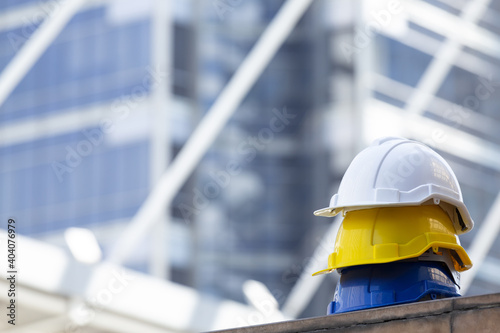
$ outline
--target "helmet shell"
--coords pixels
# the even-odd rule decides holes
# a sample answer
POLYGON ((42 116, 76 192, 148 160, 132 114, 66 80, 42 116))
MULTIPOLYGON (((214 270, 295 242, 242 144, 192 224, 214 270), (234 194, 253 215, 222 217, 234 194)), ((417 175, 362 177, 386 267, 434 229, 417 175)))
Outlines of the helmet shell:
POLYGON ((416 206, 431 203, 440 205, 447 213, 452 221, 457 234, 462 234, 471 230, 474 223, 463 201, 461 190, 455 175, 447 162, 437 153, 422 143, 401 138, 383 138, 376 141, 370 146, 359 153, 353 160, 344 175, 337 194, 332 196, 329 207, 315 211, 314 214, 320 216, 334 216, 341 212, 378 207, 403 206, 416 206))
POLYGON ((332 314, 374 308, 384 306, 408 303, 428 299, 455 297, 460 296, 458 287, 454 282, 444 264, 439 262, 397 262, 385 264, 350 267, 343 270, 336 288, 334 298, 328 307, 327 314, 332 314))
POLYGON ((328 262, 328 268, 318 272, 313 275, 328 273, 336 269, 353 266, 393 262, 418 257, 430 249, 437 253, 440 249, 449 249, 455 262, 454 266, 457 271, 464 271, 472 268, 472 263, 466 252, 461 245, 449 217, 439 206, 433 205, 397 207, 386 207, 361 210, 347 212, 345 217, 338 231, 334 247, 334 252, 329 255, 328 262))

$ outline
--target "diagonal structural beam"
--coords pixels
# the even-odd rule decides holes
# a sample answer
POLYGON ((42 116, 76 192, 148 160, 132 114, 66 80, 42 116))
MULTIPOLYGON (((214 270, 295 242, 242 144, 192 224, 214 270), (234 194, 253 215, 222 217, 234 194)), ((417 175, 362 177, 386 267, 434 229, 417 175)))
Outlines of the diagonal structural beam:
MULTIPOLYGON (((415 114, 423 113, 439 89, 450 70, 453 63, 460 53, 461 49, 460 36, 457 34, 450 34, 440 48, 423 74, 418 83, 414 92, 408 101, 406 109, 410 117, 415 114)), ((465 7, 462 12, 461 17, 462 21, 465 26, 473 24, 478 21, 488 7, 490 0, 471 0, 465 7)))
MULTIPOLYGON (((166 169, 171 156, 171 134, 168 117, 171 98, 171 76, 168 75, 153 88, 152 95, 151 120, 153 120, 150 138, 150 186, 153 187, 166 169)), ((172 56, 173 52, 172 35, 173 28, 172 17, 172 2, 163 0, 155 0, 151 15, 152 21, 152 64, 161 71, 166 71, 172 67, 172 56)), ((152 232, 152 236, 149 259, 149 269, 151 274, 156 277, 169 279, 170 273, 167 238, 169 233, 170 221, 169 209, 165 208, 152 232)))
MULTIPOLYGON (((455 60, 461 51, 460 34, 449 34, 446 41, 442 45, 423 74, 408 102, 406 108, 407 114, 410 119, 406 123, 406 131, 410 131, 414 119, 424 112, 438 91, 449 72, 455 60)), ((500 194, 496 200, 486 219, 483 223, 479 232, 475 237, 470 254, 475 266, 467 273, 465 273, 462 282, 462 292, 465 294, 470 286, 478 269, 486 257, 498 234, 500 227, 498 220, 500 216, 500 194)), ((472 0, 466 4, 460 16, 465 27, 472 28, 477 21, 483 16, 491 0, 472 0)))
MULTIPOLYGON (((497 144, 488 141, 441 122, 421 115, 416 115, 412 121, 412 128, 406 131, 407 135, 432 147, 466 160, 476 162, 481 160, 481 164, 500 172, 500 150, 497 144), (441 133, 445 133, 438 142, 431 140, 434 131, 441 133)), ((383 135, 401 136, 401 128, 406 121, 404 113, 399 107, 390 104, 376 99, 371 99, 367 111, 367 122, 371 124, 376 124, 375 130, 372 130, 370 139, 374 139, 383 135)))
POLYGON ((156 222, 182 186, 211 145, 241 102, 290 33, 313 0, 287 0, 271 22, 212 106, 157 184, 137 213, 118 239, 110 253, 109 260, 117 264, 123 263, 128 256, 156 222))
POLYGON ((28 40, 6 67, 0 76, 0 108, 10 94, 17 86, 49 46, 59 34, 73 16, 77 13, 79 9, 86 0, 69 0, 64 3, 57 6, 49 17, 45 19, 42 24, 28 40))
MULTIPOLYGON (((500 40, 497 34, 485 28, 471 22, 464 24, 463 16, 458 16, 443 9, 441 9, 428 2, 417 0, 405 0, 404 5, 410 20, 427 29, 445 37, 452 36, 460 41, 461 45, 481 52, 494 58, 497 58, 500 51, 500 40)), ((462 7, 458 0, 455 5, 462 7)), ((404 44, 407 40, 399 39, 404 44)), ((439 41, 434 39, 435 43, 439 41)), ((406 39, 410 36, 405 36, 406 39)))
MULTIPOLYGON (((342 219, 342 215, 338 215, 333 220, 328 230, 320 241, 311 258, 302 272, 299 278, 290 292, 281 310, 284 315, 293 318, 298 318, 310 302, 323 281, 328 276, 324 274, 313 277, 310 275, 315 272, 326 268, 328 260, 328 255, 332 252, 334 244, 342 219)), ((338 281, 338 273, 335 271, 330 275, 338 281)))
POLYGON ((479 271, 483 262, 486 258, 490 249, 500 233, 500 192, 496 198, 485 219, 481 224, 479 229, 467 251, 473 263, 473 267, 468 271, 464 272, 461 281, 461 290, 463 294, 466 294, 475 277, 479 271))
MULTIPOLYGON (((396 100, 403 101, 413 93, 413 87, 379 74, 372 73, 372 83, 371 90, 379 92, 396 100)), ((467 121, 460 124, 461 128, 467 129, 479 133, 485 133, 495 140, 500 140, 500 132, 497 131, 500 126, 500 122, 488 116, 476 112, 473 117, 467 118, 467 121)), ((500 171, 500 160, 488 158, 497 154, 488 154, 484 157, 478 159, 477 152, 482 150, 488 146, 493 150, 499 151, 500 147, 495 144, 482 144, 469 152, 465 158, 471 161, 476 161, 480 160, 482 164, 500 171)), ((433 102, 427 109, 427 111, 437 116, 441 116, 444 110, 462 108, 464 111, 472 114, 473 110, 461 105, 449 101, 439 97, 435 97, 433 102)), ((451 126, 458 131, 457 126, 451 126)), ((457 154, 451 151, 451 154, 455 155, 457 154)))

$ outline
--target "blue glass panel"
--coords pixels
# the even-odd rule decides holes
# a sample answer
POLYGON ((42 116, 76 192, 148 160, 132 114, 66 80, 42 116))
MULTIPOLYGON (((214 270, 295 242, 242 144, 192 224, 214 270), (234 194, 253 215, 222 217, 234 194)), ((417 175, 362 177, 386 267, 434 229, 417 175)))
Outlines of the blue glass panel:
MULTIPOLYGON (((149 92, 149 87, 143 87, 143 80, 149 75, 147 70, 150 59, 149 41, 150 27, 148 20, 130 22, 126 25, 110 25, 107 21, 104 7, 78 13, 39 59, 32 69, 20 83, 1 107, 0 114, 0 123, 4 123, 47 114, 61 112, 75 106, 83 106, 105 101, 110 101, 124 94, 131 94, 136 87, 144 88, 149 92)), ((4 42, 0 47, 0 65, 6 65, 13 55, 12 46, 4 42)), ((0 40, 6 41, 9 33, 22 34, 22 27, 12 31, 0 33, 0 40)))

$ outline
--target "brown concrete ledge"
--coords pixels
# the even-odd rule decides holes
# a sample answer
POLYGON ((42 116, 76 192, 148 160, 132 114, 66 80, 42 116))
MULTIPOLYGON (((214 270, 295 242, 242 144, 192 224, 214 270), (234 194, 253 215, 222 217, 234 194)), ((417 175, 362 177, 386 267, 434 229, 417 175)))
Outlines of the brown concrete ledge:
POLYGON ((221 333, 263 333, 312 332, 318 333, 337 332, 373 332, 388 333, 395 332, 399 333, 414 332, 440 332, 466 333, 500 332, 500 294, 495 294, 429 301, 353 312, 348 313, 275 323, 271 324, 238 328, 234 329, 217 331, 221 333))

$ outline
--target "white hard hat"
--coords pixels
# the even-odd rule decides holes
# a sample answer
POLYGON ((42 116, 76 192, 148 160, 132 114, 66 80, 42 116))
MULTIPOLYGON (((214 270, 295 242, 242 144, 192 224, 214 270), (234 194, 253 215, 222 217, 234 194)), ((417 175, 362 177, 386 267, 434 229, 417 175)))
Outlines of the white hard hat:
POLYGON ((458 181, 449 164, 437 153, 422 143, 402 138, 387 137, 376 140, 370 146, 359 153, 351 163, 344 175, 339 187, 338 193, 331 198, 330 206, 313 212, 319 216, 334 216, 341 212, 379 207, 402 206, 413 206, 427 204, 439 204, 450 217, 457 234, 462 234, 471 230, 474 223, 464 203, 458 181))

